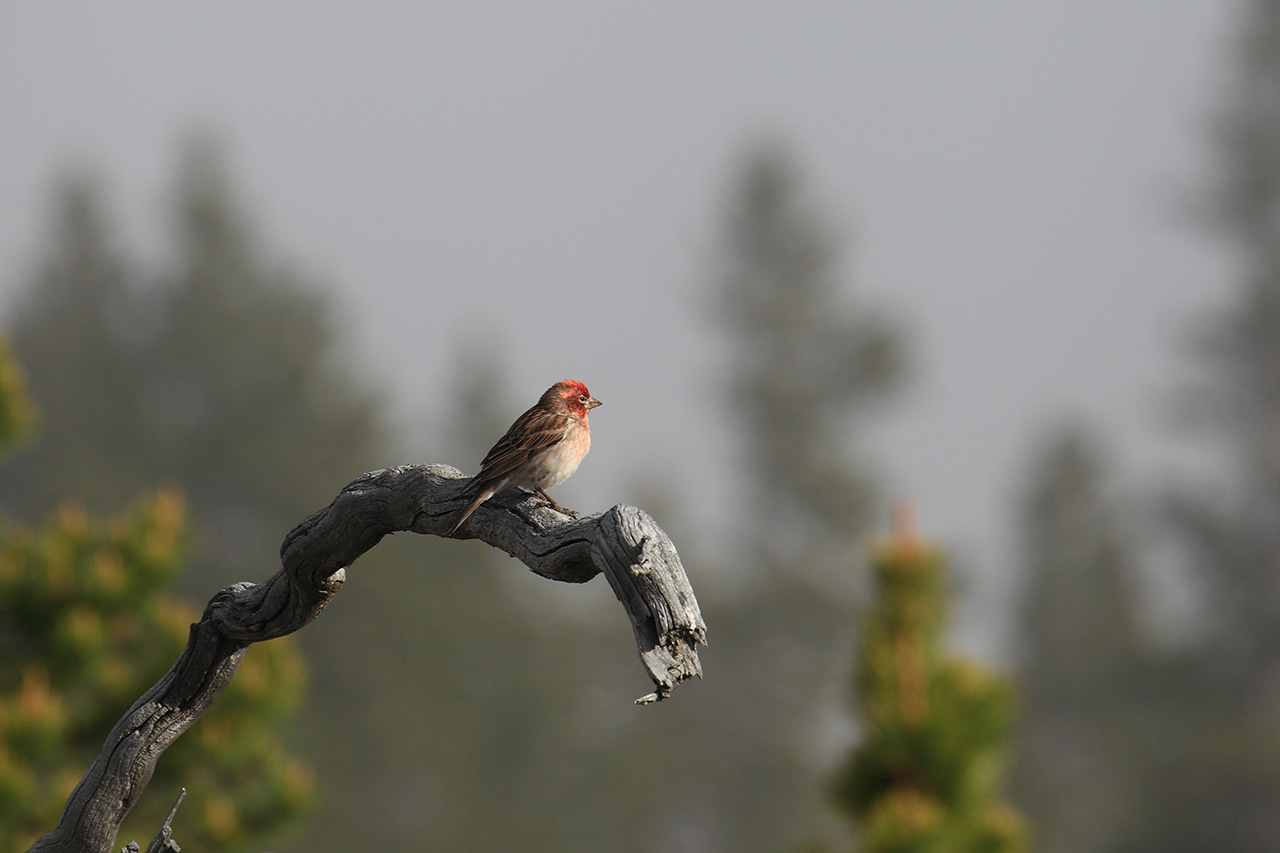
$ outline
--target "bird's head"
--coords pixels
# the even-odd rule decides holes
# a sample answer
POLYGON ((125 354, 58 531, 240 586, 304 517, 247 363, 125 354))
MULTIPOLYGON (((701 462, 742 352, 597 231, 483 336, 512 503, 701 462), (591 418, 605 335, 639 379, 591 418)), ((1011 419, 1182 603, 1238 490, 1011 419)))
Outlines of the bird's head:
POLYGON ((587 388, 582 382, 575 380, 567 380, 556 383, 546 394, 576 417, 585 419, 590 409, 600 406, 601 402, 593 397, 587 388))

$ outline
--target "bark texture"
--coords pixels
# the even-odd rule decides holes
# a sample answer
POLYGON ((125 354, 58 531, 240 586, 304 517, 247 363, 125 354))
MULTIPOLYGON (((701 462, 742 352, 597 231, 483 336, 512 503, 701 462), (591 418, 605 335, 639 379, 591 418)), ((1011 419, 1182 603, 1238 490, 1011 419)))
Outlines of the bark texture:
MULTIPOLYGON (((305 519, 287 535, 281 549, 281 569, 264 583, 239 582, 219 592, 209 602, 200 621, 192 625, 187 646, 171 669, 126 712, 110 733, 98 757, 69 798, 58 826, 38 840, 30 850, 107 853, 113 846, 119 827, 152 775, 160 755, 209 708, 228 685, 248 645, 295 632, 314 620, 343 585, 347 567, 389 533, 404 531, 443 536, 465 503, 466 478, 454 468, 438 465, 409 465, 369 472, 346 486, 330 505, 305 519)), ((479 507, 454 538, 477 538, 517 558, 538 575, 554 580, 583 584, 603 571, 631 621, 642 663, 656 688, 637 703, 663 700, 678 682, 702 674, 696 648, 705 641, 705 624, 673 543, 648 515, 635 507, 616 506, 604 513, 572 519, 545 506, 536 498, 510 489, 479 507)))

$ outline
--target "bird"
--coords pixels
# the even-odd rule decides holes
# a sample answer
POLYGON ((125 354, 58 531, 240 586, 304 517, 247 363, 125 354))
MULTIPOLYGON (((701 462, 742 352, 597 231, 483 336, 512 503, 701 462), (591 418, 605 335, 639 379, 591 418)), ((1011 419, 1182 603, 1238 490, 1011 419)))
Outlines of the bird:
POLYGON ((557 511, 564 512, 545 491, 563 482, 575 472, 590 448, 589 410, 602 405, 581 381, 565 380, 552 385, 534 406, 519 416, 483 459, 480 472, 472 479, 470 501, 447 532, 452 536, 477 508, 495 494, 508 487, 517 486, 533 490, 557 511))

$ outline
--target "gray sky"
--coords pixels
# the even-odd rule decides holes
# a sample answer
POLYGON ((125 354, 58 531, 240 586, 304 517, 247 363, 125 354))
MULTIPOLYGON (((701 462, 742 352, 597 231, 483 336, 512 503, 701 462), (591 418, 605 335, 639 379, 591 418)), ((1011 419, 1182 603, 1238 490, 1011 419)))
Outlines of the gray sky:
POLYGON ((1010 563, 1014 492, 1037 432, 1064 414, 1086 415, 1113 433, 1128 468, 1153 468, 1166 449, 1161 426, 1179 332, 1192 313, 1220 296, 1227 277, 1222 249, 1178 217, 1208 172, 1208 126, 1222 94, 1239 4, 1222 0, 1079 0, 1075 2, 585 3, 301 3, 8 3, 0 18, 0 307, 7 301, 39 246, 52 179, 70 162, 99 166, 137 244, 155 246, 179 138, 193 126, 214 127, 228 142, 232 168, 271 243, 333 283, 363 360, 400 397, 406 419, 436 418, 427 402, 445 388, 459 343, 478 337, 507 363, 520 408, 557 378, 582 378, 607 405, 593 415, 594 452, 558 498, 583 509, 630 501, 637 471, 671 480, 691 513, 725 498, 732 478, 702 271, 736 156, 761 129, 785 133, 803 159, 812 187, 850 240, 849 277, 855 293, 900 315, 914 332, 920 373, 873 446, 895 493, 916 501, 924 530, 983 570, 975 589, 993 607, 1010 563))

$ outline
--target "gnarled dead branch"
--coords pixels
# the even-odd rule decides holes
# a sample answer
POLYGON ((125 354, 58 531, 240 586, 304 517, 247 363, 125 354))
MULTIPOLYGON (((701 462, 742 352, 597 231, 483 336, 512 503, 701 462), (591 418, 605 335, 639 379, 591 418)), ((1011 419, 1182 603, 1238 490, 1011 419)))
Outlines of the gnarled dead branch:
MULTIPOLYGON (((120 825, 152 775, 160 754, 207 710, 226 687, 249 644, 296 632, 316 618, 344 583, 346 568, 389 533, 405 531, 442 536, 464 503, 464 475, 449 466, 411 465, 370 472, 347 485, 330 505, 305 519, 283 540, 280 571, 263 583, 239 582, 219 592, 209 602, 200 621, 192 625, 187 646, 171 669, 126 712, 110 733, 98 757, 69 798, 59 825, 36 842, 32 851, 110 851, 120 825)), ((648 514, 631 506, 617 506, 602 514, 571 519, 546 507, 537 499, 511 489, 485 503, 458 532, 458 538, 477 538, 514 556, 540 576, 580 584, 603 572, 630 617, 642 663, 657 689, 636 702, 663 700, 677 683, 701 673, 696 646, 705 642, 705 624, 673 544, 648 514)))

